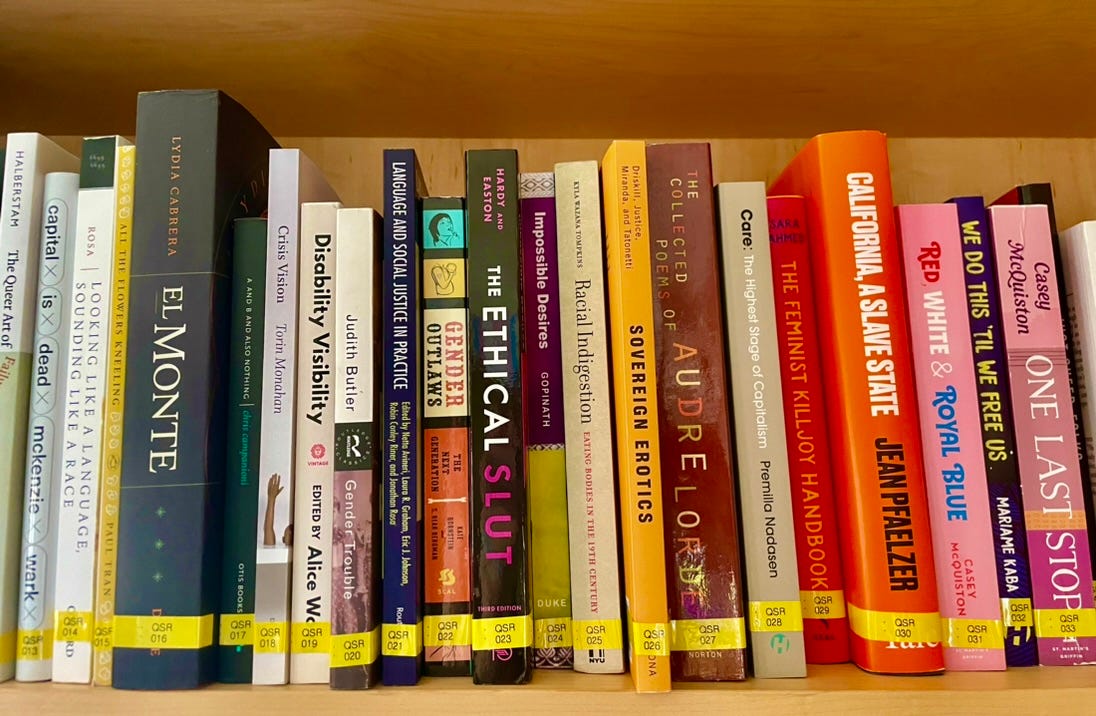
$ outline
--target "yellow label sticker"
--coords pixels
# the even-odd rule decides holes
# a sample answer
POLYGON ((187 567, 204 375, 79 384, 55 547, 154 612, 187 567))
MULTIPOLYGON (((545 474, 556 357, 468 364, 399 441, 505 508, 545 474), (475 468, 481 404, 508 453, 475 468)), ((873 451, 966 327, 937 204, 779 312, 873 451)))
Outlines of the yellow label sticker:
POLYGON ((533 620, 531 614, 523 616, 473 619, 473 651, 484 651, 525 648, 531 647, 533 642, 533 620))
POLYGON ((550 618, 534 620, 534 644, 537 649, 556 648, 571 648, 573 644, 572 637, 572 619, 564 617, 565 618, 550 618))
POLYGON ((93 616, 92 612, 58 611, 55 615, 54 641, 59 642, 66 642, 91 643, 93 623, 93 616))
POLYGON ((889 642, 940 643, 942 639, 942 623, 938 612, 910 612, 902 613, 865 610, 851 604, 847 604, 850 627, 861 638, 872 641, 889 642))
POLYGON ((1001 620, 984 620, 953 618, 942 618, 943 625, 946 638, 945 643, 948 647, 970 649, 1002 649, 1004 644, 1002 624, 1001 620))
POLYGON ((374 663, 379 656, 381 637, 381 627, 376 627, 372 632, 346 635, 332 635, 331 640, 332 647, 331 658, 331 668, 365 666, 374 663))
POLYGON ((18 650, 15 657, 20 661, 44 661, 52 658, 53 630, 26 630, 20 629, 17 633, 18 650))
POLYGON ((93 643, 94 650, 100 651, 105 650, 110 651, 113 647, 113 615, 110 616, 97 618, 94 624, 93 643))
POLYGON ((632 650, 636 656, 669 656, 669 625, 665 623, 632 622, 632 650))
POLYGON ((1006 627, 1019 628, 1030 628, 1034 626, 1034 612, 1032 600, 1028 598, 1001 598, 1003 623, 1006 627))
POLYGON ((0 660, 4 659, 7 655, 15 653, 17 641, 17 631, 12 631, 6 632, 0 632, 0 660))
POLYGON ((292 623, 290 649, 291 653, 308 654, 330 654, 330 624, 325 622, 292 623))
POLYGON ((572 632, 573 646, 576 651, 623 650, 623 632, 620 620, 613 620, 572 620, 572 632))
POLYGON ((1041 638, 1081 638, 1096 637, 1096 610, 1088 608, 1075 610, 1059 609, 1035 609, 1035 621, 1036 637, 1041 638))
POLYGON ((212 614, 199 616, 144 616, 116 615, 114 619, 114 643, 116 647, 140 649, 183 649, 194 650, 213 645, 214 619, 212 614))
POLYGON ((255 625, 254 630, 255 637, 254 644, 255 652, 262 654, 284 654, 288 652, 287 622, 262 622, 255 625))
POLYGON ((746 627, 744 618, 717 618, 713 619, 697 619, 677 620, 671 621, 671 651, 681 651, 737 650, 746 648, 746 627))
POLYGON ((797 601, 749 601, 750 630, 754 632, 801 632, 803 628, 801 603, 797 601))
POLYGON ((428 648, 451 647, 470 647, 472 640, 472 618, 470 614, 461 614, 457 615, 433 616, 425 616, 423 624, 424 630, 424 643, 428 648))
POLYGON ((381 636, 382 654, 388 656, 417 657, 422 650, 422 626, 420 622, 415 624, 383 624, 381 636))
POLYGON ((224 646, 252 646, 254 642, 254 614, 221 614, 219 621, 219 645, 224 646))
POLYGON ((845 599, 843 590, 815 591, 800 591, 801 612, 804 619, 840 619, 846 617, 845 599))

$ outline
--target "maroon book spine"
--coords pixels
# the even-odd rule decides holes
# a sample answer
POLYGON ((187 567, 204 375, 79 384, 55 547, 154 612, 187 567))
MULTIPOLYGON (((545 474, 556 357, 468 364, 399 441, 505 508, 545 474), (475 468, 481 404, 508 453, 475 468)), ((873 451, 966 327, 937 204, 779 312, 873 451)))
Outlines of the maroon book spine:
POLYGON ((735 498, 720 273, 709 144, 653 144, 646 149, 655 318, 656 373, 658 377, 659 417, 669 604, 672 627, 671 652, 672 679, 683 681, 738 681, 746 677, 745 640, 737 507, 735 498))

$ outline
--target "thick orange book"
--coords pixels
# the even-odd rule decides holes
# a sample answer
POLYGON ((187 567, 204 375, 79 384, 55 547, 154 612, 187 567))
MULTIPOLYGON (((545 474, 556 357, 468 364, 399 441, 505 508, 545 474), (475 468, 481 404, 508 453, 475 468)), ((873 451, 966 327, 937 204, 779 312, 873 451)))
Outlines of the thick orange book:
POLYGON ((614 141, 602 161, 608 289, 621 527, 627 609, 630 668, 637 692, 670 691, 671 681, 667 590, 660 465, 658 409, 645 145, 642 141, 614 141))
POLYGON ((817 228, 818 240, 811 244, 827 410, 839 520, 853 663, 868 671, 900 674, 941 672, 944 668, 937 594, 903 280, 902 258, 896 238, 886 136, 872 130, 818 135, 801 150, 771 187, 771 194, 802 194, 807 201, 808 224, 817 228))

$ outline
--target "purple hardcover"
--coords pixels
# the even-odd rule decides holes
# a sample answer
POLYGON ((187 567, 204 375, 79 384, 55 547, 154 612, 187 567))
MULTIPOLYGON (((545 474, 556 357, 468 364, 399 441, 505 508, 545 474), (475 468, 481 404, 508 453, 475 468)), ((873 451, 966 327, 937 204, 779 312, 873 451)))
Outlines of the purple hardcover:
POLYGON ((983 445, 993 528, 993 538, 1004 621, 1006 662, 1010 666, 1038 665, 1031 582, 1019 469, 1016 453, 1016 437, 1010 400, 1010 382, 1002 331, 1000 289, 994 267, 994 247, 988 236, 987 216, 983 198, 972 196, 951 199, 958 211, 966 287, 967 304, 976 372, 983 445))

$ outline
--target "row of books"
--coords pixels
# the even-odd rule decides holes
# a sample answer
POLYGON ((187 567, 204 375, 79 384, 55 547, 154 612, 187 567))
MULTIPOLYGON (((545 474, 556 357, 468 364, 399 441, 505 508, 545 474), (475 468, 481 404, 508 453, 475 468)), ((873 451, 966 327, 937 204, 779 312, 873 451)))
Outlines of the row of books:
POLYGON ((755 677, 802 677, 808 664, 852 661, 869 672, 916 673, 1095 662, 1091 517, 1083 382, 1069 382, 1096 333, 1085 223, 1056 236, 1048 185, 1021 187, 987 208, 980 197, 892 209, 885 136, 870 131, 827 134, 810 141, 776 182, 713 183, 708 145, 614 142, 604 158, 521 175, 513 150, 473 150, 466 155, 466 198, 428 196, 413 150, 385 151, 383 210, 348 208, 301 151, 280 148, 241 107, 216 91, 141 94, 136 148, 120 137, 85 139, 80 161, 39 135, 8 136, 0 252, 7 257, 2 418, 17 438, 0 471, 8 495, 1 634, 17 679, 106 683, 125 688, 182 688, 206 682, 329 683, 336 689, 414 683, 425 674, 473 676, 478 683, 525 683, 535 667, 632 674, 640 691, 669 690, 671 680, 734 680, 755 677))

